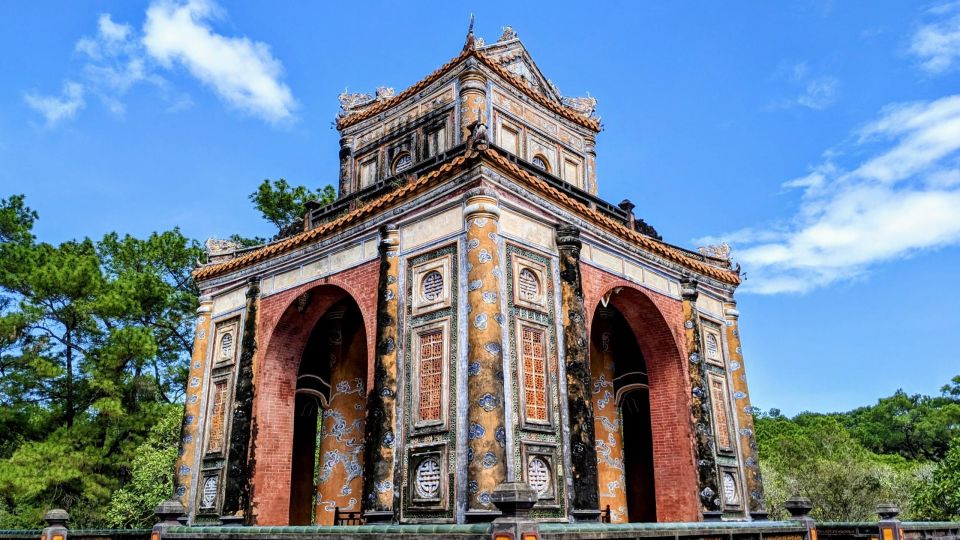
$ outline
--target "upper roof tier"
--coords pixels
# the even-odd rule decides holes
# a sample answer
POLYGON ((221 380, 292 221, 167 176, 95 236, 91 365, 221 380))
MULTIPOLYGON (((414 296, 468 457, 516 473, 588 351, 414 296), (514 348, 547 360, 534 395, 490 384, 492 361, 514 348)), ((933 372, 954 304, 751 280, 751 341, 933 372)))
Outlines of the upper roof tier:
POLYGON ((596 100, 592 97, 563 97, 554 84, 544 76, 513 29, 508 26, 496 42, 487 45, 482 38, 474 37, 471 30, 461 53, 421 80, 398 94, 391 87, 379 87, 374 94, 364 93, 344 93, 340 95, 341 111, 337 119, 337 128, 342 130, 397 106, 426 88, 469 58, 474 57, 496 73, 511 82, 517 89, 551 111, 598 133, 601 128, 600 120, 595 116, 596 100))

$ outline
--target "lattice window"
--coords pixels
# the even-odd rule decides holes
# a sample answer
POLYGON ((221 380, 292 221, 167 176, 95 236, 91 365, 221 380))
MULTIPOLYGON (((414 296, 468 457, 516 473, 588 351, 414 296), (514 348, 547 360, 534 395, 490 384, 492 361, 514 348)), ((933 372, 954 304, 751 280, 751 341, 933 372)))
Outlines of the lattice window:
POLYGON ((727 411, 725 386, 722 380, 715 378, 710 381, 711 390, 712 406, 714 415, 717 447, 725 449, 730 449, 732 445, 728 416, 727 411))
POLYGON ((437 300, 443 294, 443 277, 441 273, 435 270, 432 270, 426 274, 422 281, 422 294, 425 299, 429 301, 437 300))
POLYGON ((225 416, 227 401, 228 386, 227 381, 220 381, 215 383, 213 393, 214 401, 211 414, 211 420, 208 439, 208 452, 220 452, 223 450, 225 430, 225 416))
POLYGON ((740 505, 740 499, 736 480, 731 472, 724 472, 722 481, 724 498, 725 503, 729 505, 740 505))
POLYGON ((223 361, 231 359, 233 354, 233 336, 232 332, 228 332, 223 334, 221 338, 220 345, 220 357, 221 361, 223 361))
POLYGON ((543 330, 523 326, 521 331, 522 335, 523 389, 526 415, 527 419, 539 422, 548 422, 547 401, 546 370, 545 337, 543 330))
POLYGON ((413 164, 413 160, 411 155, 407 153, 403 153, 395 162, 394 167, 394 173, 400 173, 410 168, 413 164))
POLYGON ((419 404, 418 408, 420 421, 441 421, 442 399, 443 355, 443 333, 441 329, 426 331, 419 334, 419 404))
POLYGON ((420 498, 429 499, 437 499, 441 483, 441 470, 439 462, 436 458, 430 457, 420 462, 416 470, 415 479, 415 484, 417 492, 420 498))
POLYGON ((529 461, 527 475, 528 483, 534 490, 540 499, 549 494, 551 482, 551 475, 549 465, 540 456, 534 456, 529 461))
POLYGON ((716 335, 708 331, 705 335, 705 346, 707 358, 713 360, 721 360, 720 356, 719 343, 716 335))
POLYGON ((529 302, 538 302, 540 297, 540 284, 539 280, 534 272, 528 268, 524 268, 519 271, 518 281, 519 295, 521 300, 529 302))

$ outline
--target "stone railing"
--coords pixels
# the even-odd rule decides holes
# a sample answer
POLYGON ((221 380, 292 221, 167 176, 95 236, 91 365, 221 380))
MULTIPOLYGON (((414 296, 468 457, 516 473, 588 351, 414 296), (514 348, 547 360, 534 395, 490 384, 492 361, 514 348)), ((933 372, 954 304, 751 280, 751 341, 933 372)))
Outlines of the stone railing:
POLYGON ((370 540, 386 538, 438 540, 446 539, 469 540, 540 540, 635 539, 692 540, 960 540, 960 522, 902 522, 898 520, 899 510, 893 505, 878 505, 878 521, 853 523, 831 522, 817 523, 810 515, 813 506, 807 498, 793 497, 784 505, 791 515, 788 521, 709 521, 682 523, 641 523, 611 524, 592 522, 568 523, 539 523, 529 518, 529 511, 536 499, 529 487, 521 483, 500 485, 491 497, 501 513, 500 517, 489 523, 463 524, 391 524, 340 526, 185 526, 184 508, 177 501, 167 501, 156 508, 160 522, 151 529, 113 530, 67 529, 68 515, 64 510, 51 510, 45 517, 48 526, 41 530, 0 531, 0 540, 45 540, 370 540))

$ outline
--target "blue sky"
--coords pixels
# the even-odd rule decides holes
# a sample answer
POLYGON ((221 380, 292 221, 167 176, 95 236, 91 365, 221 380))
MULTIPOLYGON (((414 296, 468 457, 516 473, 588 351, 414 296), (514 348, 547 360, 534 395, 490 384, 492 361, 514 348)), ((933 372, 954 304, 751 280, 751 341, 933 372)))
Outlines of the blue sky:
POLYGON ((197 0, 189 4, 156 0, 145 2, 0 2, 0 113, 0 197, 23 192, 40 215, 37 235, 50 243, 115 230, 139 235, 176 226, 192 237, 272 234, 245 198, 263 178, 280 178, 317 187, 337 181, 337 132, 331 127, 341 90, 371 91, 377 86, 407 87, 459 52, 470 12, 475 13, 477 34, 495 41, 503 25, 512 24, 542 69, 564 94, 596 96, 605 128, 598 140, 599 194, 609 201, 634 200, 636 211, 670 242, 691 247, 728 240, 749 277, 739 294, 744 349, 755 406, 788 412, 847 410, 896 391, 932 393, 959 371, 960 295, 955 285, 960 253, 960 3, 777 2, 617 3, 512 2, 214 3, 197 0))

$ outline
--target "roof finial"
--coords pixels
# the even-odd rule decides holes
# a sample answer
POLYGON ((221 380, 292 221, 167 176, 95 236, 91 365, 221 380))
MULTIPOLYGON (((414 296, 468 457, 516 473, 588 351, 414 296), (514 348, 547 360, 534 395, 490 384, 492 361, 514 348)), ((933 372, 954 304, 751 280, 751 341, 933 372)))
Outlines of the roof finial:
POLYGON ((474 16, 471 12, 470 21, 464 47, 464 50, 475 50, 475 39, 473 30, 474 26, 474 16))

